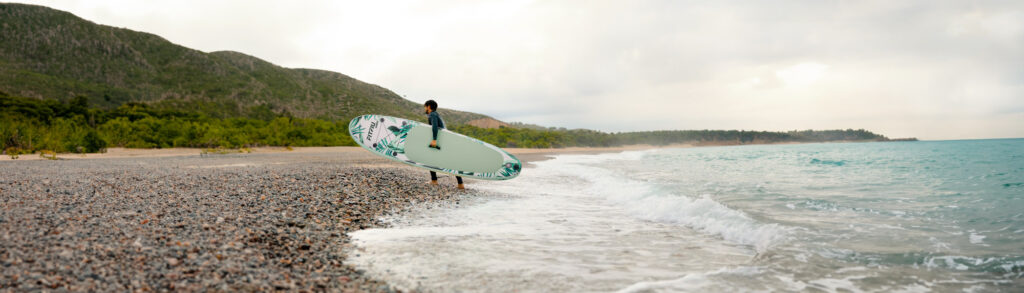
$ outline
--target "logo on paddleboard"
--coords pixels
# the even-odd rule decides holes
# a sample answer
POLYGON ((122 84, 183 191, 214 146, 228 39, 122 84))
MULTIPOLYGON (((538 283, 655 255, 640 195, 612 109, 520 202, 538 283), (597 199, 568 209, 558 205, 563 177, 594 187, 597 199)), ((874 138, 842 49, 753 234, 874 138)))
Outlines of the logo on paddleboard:
POLYGON ((373 121, 375 122, 371 122, 365 141, 372 141, 372 138, 374 130, 377 127, 378 123, 379 122, 373 121))

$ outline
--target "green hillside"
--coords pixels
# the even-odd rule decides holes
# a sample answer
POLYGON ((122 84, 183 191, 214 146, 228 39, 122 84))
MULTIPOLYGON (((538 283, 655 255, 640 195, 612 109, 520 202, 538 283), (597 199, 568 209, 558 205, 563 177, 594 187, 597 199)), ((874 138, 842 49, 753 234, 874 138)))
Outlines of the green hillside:
MULTIPOLYGON (((320 70, 284 68, 242 53, 226 51, 206 53, 174 44, 156 35, 92 23, 70 13, 34 5, 0 3, 0 90, 14 96, 68 101, 77 96, 85 96, 90 104, 110 110, 129 102, 143 102, 157 109, 195 109, 212 118, 262 118, 279 115, 335 121, 346 121, 357 115, 375 113, 422 120, 422 102, 406 100, 386 88, 363 82, 339 73, 320 70)), ((479 114, 441 109, 447 120, 454 124, 487 117, 479 114)))

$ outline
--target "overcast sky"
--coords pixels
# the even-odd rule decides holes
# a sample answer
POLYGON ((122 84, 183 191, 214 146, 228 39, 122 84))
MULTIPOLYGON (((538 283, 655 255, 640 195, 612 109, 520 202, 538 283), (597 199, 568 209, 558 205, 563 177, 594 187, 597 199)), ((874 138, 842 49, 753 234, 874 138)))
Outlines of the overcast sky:
POLYGON ((725 129, 770 130, 864 128, 892 137, 939 139, 1024 137, 1024 1, 442 1, 54 1, 29 1, 69 12, 97 23, 153 33, 181 45, 204 51, 232 50, 252 55, 282 66, 332 70, 388 88, 418 103, 432 97, 445 107, 491 115, 500 120, 609 131, 684 129, 725 129))

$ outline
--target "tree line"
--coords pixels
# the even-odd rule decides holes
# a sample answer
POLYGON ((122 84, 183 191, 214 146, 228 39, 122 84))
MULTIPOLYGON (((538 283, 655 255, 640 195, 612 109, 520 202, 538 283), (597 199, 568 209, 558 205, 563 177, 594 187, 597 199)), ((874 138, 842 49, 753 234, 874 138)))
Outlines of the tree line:
POLYGON ((525 128, 515 128, 505 127, 488 129, 465 125, 454 126, 455 131, 501 147, 550 148, 573 147, 606 147, 641 144, 656 145, 689 144, 756 144, 790 142, 866 141, 888 141, 886 137, 863 129, 829 130, 811 130, 780 132, 732 130, 675 130, 609 133, 583 129, 563 130, 544 130, 525 128))
MULTIPOLYGON (((211 117, 197 110, 192 111, 150 106, 144 103, 128 102, 116 108, 106 109, 91 106, 86 97, 77 97, 67 102, 10 96, 0 91, 0 141, 5 154, 29 153, 47 151, 62 153, 73 152, 99 152, 109 147, 148 148, 188 147, 195 148, 232 148, 270 146, 356 146, 348 132, 348 121, 332 121, 291 117, 287 114, 276 114, 269 110, 255 118, 236 117, 232 118, 211 117)), ((501 147, 542 148, 583 147, 605 147, 637 144, 666 145, 683 143, 702 144, 739 144, 793 142, 857 141, 887 141, 886 137, 863 129, 829 130, 810 130, 781 132, 726 130, 680 130, 611 133, 584 129, 554 129, 505 127, 495 128, 481 128, 463 124, 451 126, 452 130, 501 147)))
POLYGON ((85 97, 77 97, 66 103, 53 100, 15 97, 0 93, 0 140, 5 153, 31 153, 39 151, 68 152, 98 152, 109 147, 148 148, 190 147, 197 148, 231 148, 269 146, 318 146, 355 145, 347 131, 347 123, 342 121, 332 122, 323 120, 296 118, 284 115, 269 116, 262 119, 248 118, 213 118, 196 111, 157 109, 142 103, 126 103, 114 109, 103 109, 90 107, 85 97))

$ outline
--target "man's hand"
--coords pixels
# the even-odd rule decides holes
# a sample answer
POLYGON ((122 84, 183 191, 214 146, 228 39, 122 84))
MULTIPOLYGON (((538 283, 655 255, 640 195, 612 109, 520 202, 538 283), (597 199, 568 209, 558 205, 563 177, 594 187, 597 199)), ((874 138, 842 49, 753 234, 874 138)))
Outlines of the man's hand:
POLYGON ((436 148, 437 146, 437 142, 436 140, 432 140, 430 144, 430 147, 432 147, 436 148))

